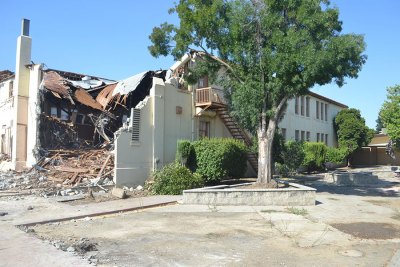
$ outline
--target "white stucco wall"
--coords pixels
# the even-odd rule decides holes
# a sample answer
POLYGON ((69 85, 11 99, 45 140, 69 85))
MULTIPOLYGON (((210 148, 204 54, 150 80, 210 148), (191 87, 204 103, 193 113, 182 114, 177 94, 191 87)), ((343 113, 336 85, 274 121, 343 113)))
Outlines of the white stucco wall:
POLYGON ((26 163, 27 167, 31 167, 34 164, 36 164, 37 160, 35 157, 35 151, 37 143, 38 138, 38 123, 40 111, 39 98, 39 88, 41 81, 42 73, 41 68, 41 64, 37 64, 32 66, 30 77, 29 90, 28 109, 27 142, 27 161, 26 163))
POLYGON ((278 125, 280 129, 286 129, 286 140, 295 140, 295 131, 298 130, 299 132, 299 137, 301 140, 301 131, 307 132, 310 132, 310 142, 317 142, 317 134, 319 133, 321 139, 321 134, 328 135, 327 145, 335 147, 337 144, 333 125, 333 121, 337 113, 344 108, 333 103, 313 96, 308 96, 310 98, 309 117, 306 116, 306 107, 304 107, 304 115, 301 115, 301 104, 299 100, 299 114, 295 114, 295 99, 288 100, 288 104, 287 109, 283 118, 278 125), (323 103, 328 105, 327 119, 325 121, 325 111, 323 119, 321 119, 321 115, 317 119, 316 112, 316 106, 317 100, 320 106, 322 102, 323 103))
POLYGON ((1 113, 0 120, 0 147, 4 149, 3 153, 7 153, 11 154, 11 150, 12 148, 11 144, 12 136, 12 129, 14 112, 13 111, 13 96, 9 97, 10 91, 10 86, 13 86, 14 78, 7 80, 0 83, 0 115, 1 113), (4 140, 1 138, 4 134, 4 140))
POLYGON ((134 142, 131 140, 132 136, 131 130, 127 128, 120 129, 115 135, 115 157, 114 180, 116 186, 120 187, 126 185, 143 185, 151 172, 153 163, 152 154, 153 144, 152 135, 153 129, 152 120, 153 116, 152 112, 153 102, 150 96, 137 105, 141 108, 140 129, 139 142, 134 142))

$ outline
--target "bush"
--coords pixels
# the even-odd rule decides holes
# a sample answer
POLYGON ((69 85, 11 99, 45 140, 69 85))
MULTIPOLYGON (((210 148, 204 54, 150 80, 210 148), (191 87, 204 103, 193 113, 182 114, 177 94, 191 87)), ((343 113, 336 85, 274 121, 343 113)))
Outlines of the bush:
POLYGON ((345 163, 348 155, 349 154, 347 149, 343 148, 336 148, 328 147, 327 150, 326 155, 325 162, 330 162, 336 164, 338 164, 345 163))
POLYGON ((292 141, 287 141, 282 152, 282 158, 285 165, 290 173, 295 173, 299 168, 302 164, 305 157, 305 154, 302 142, 292 141))
POLYGON ((306 168, 308 172, 315 171, 323 170, 324 168, 325 159, 327 148, 325 144, 317 142, 307 142, 303 144, 305 155, 302 165, 306 168))
POLYGON ((152 186, 151 191, 156 194, 168 194, 177 195, 182 194, 182 190, 190 189, 203 186, 204 182, 201 176, 197 174, 194 174, 187 168, 178 163, 172 163, 165 166, 160 170, 153 173, 154 183, 152 186))
POLYGON ((177 145, 176 157, 176 161, 180 163, 180 164, 184 166, 188 166, 188 161, 190 156, 193 152, 193 147, 190 142, 191 141, 185 140, 178 140, 177 145))
POLYGON ((208 139, 206 138, 193 142, 194 151, 195 156, 191 156, 191 168, 195 169, 197 173, 204 177, 206 182, 211 183, 219 182, 221 179, 230 177, 235 178, 241 177, 246 173, 247 161, 246 148, 243 142, 229 138, 216 138, 208 139))

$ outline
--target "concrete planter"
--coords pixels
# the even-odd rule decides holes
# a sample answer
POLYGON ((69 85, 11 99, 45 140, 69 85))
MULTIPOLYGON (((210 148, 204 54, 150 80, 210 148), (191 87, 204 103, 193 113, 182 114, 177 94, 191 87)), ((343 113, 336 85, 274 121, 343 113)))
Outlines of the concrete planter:
POLYGON ((309 187, 293 183, 289 183, 289 188, 267 189, 240 189, 240 186, 252 184, 247 182, 247 184, 235 185, 232 186, 224 185, 187 190, 183 191, 183 203, 186 204, 221 205, 227 205, 264 206, 274 205, 278 206, 304 206, 315 205, 315 201, 316 189, 309 187))

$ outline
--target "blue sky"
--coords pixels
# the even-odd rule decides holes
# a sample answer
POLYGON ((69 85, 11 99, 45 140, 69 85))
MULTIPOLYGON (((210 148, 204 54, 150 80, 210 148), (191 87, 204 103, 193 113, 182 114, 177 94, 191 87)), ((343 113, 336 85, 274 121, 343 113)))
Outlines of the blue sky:
MULTIPOLYGON (((128 0, 108 1, 104 0, 62 1, 0 0, 0 8, 3 12, 0 18, 1 31, 0 36, 0 70, 9 69, 14 71, 15 61, 16 38, 20 33, 21 18, 31 19, 30 35, 33 40, 32 60, 36 63, 45 63, 47 67, 119 80, 146 70, 167 69, 174 63, 172 57, 154 59, 148 52, 147 47, 150 43, 148 37, 153 27, 165 21, 177 22, 176 17, 169 15, 167 11, 173 4, 174 0, 157 0, 135 1, 128 0)), ((332 5, 339 7, 344 33, 356 33, 365 35, 368 59, 357 79, 349 79, 342 88, 332 85, 313 88, 313 91, 360 110, 369 127, 373 128, 381 106, 386 97, 386 87, 400 83, 399 71, 400 67, 400 20, 398 16, 400 1, 396 0, 331 0, 332 5)))

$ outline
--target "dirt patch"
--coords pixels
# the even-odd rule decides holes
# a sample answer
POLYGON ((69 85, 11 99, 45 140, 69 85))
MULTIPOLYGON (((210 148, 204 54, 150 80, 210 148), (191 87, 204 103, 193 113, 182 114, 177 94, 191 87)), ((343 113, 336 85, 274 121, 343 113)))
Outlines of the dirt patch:
POLYGON ((267 183, 254 183, 250 185, 242 186, 235 188, 238 189, 268 189, 285 188, 289 186, 285 184, 277 183, 276 181, 272 180, 271 182, 267 183))
POLYGON ((370 223, 363 222, 359 223, 346 223, 330 224, 335 228, 343 232, 351 235, 358 238, 369 239, 391 239, 400 238, 400 227, 392 224, 384 223, 370 223))

